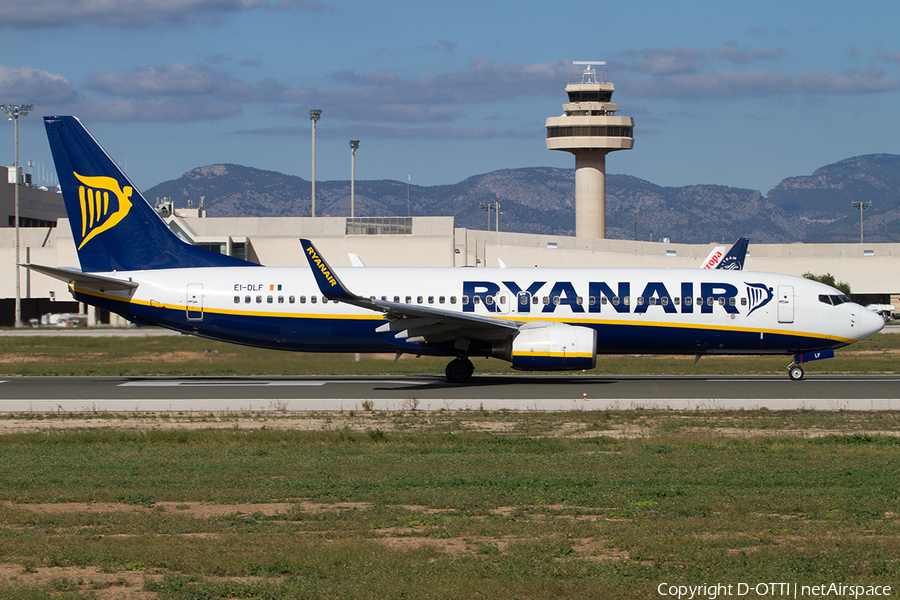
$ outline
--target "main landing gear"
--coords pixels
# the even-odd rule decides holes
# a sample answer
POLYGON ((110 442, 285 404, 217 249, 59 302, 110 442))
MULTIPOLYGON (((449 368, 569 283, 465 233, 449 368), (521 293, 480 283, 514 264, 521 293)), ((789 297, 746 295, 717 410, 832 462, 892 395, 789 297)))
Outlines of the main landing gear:
POLYGON ((445 370, 445 374, 447 379, 450 383, 459 384, 468 382, 474 371, 474 366, 468 358, 456 358, 448 364, 445 370))

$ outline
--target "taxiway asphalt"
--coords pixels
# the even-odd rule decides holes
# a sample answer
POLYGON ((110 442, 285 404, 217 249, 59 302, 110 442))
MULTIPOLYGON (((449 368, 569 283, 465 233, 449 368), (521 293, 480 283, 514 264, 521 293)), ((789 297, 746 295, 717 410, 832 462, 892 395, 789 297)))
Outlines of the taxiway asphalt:
POLYGON ((800 382, 790 381, 786 375, 734 377, 664 376, 607 377, 586 375, 552 376, 484 376, 475 376, 467 385, 451 385, 438 376, 350 377, 216 377, 18 377, 0 378, 0 412, 163 411, 283 411, 359 410, 369 401, 375 410, 623 410, 635 408, 654 408, 680 410, 749 410, 763 408, 774 410, 900 410, 900 376, 844 376, 810 375, 800 382))

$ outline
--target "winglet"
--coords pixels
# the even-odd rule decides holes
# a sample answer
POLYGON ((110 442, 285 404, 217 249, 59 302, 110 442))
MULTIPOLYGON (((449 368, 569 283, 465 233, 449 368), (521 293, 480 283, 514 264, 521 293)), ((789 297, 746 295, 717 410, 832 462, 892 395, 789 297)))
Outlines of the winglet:
POLYGON ((301 238, 300 242, 306 257, 309 263, 317 284, 322 294, 330 299, 348 302, 357 302, 362 300, 347 289, 329 265, 317 250, 310 240, 301 238))

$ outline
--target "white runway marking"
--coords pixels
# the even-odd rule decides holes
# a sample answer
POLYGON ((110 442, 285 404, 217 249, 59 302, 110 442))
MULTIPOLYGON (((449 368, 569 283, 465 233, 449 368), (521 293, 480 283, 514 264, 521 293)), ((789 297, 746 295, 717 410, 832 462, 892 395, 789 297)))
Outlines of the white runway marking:
MULTIPOLYGON (((880 378, 876 379, 850 378, 819 378, 814 376, 812 377, 803 379, 799 385, 805 385, 811 383, 823 383, 830 384, 838 382, 863 382, 867 383, 878 382, 900 382, 900 378, 880 378)), ((727 379, 709 379, 706 381, 730 382, 755 383, 773 381, 790 381, 785 377, 774 377, 770 378, 751 378, 739 379, 735 378, 727 379)))
POLYGON ((414 386, 427 384, 429 382, 404 380, 274 380, 242 381, 224 380, 149 380, 120 383, 117 387, 242 387, 317 387, 332 383, 341 383, 346 384, 350 383, 407 385, 414 386))

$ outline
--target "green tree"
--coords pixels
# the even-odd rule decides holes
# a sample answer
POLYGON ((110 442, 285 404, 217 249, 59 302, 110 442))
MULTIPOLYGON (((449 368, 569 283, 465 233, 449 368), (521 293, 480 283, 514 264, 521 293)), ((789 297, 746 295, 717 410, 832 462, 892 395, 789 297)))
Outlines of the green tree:
POLYGON ((804 278, 820 282, 833 287, 844 293, 848 297, 851 293, 851 289, 849 284, 845 282, 836 282, 834 276, 829 273, 822 275, 815 275, 810 272, 803 273, 804 278))

